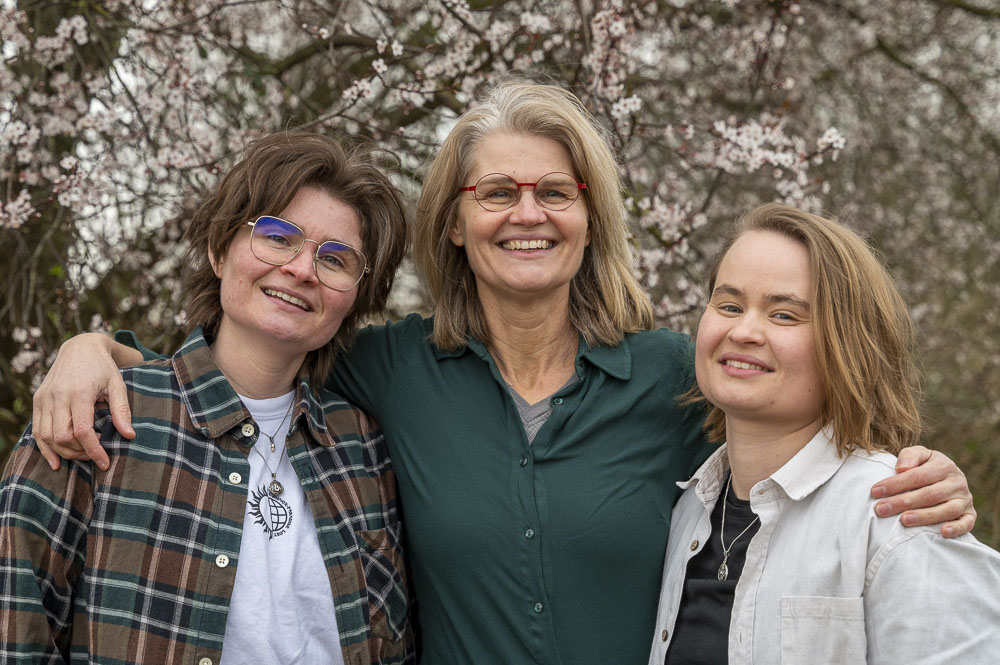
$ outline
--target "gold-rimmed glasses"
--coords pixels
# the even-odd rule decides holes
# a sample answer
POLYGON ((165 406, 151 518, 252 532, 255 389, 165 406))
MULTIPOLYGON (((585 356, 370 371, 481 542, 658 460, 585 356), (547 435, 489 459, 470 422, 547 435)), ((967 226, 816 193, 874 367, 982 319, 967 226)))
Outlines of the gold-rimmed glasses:
POLYGON ((295 258, 308 241, 317 246, 313 259, 314 270, 318 280, 326 286, 338 291, 348 291, 355 287, 369 270, 366 258, 359 249, 338 240, 326 240, 321 242, 306 238, 302 229, 293 223, 274 216, 263 215, 247 225, 251 227, 250 248, 255 257, 268 264, 278 266, 286 265, 295 258))

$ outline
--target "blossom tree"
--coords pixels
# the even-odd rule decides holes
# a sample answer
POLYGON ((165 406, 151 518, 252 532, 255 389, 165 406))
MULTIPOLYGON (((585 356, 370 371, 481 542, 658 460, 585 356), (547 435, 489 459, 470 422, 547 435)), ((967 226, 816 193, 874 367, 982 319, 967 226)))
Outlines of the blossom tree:
MULTIPOLYGON (((576 92, 602 125, 619 156, 641 277, 663 324, 690 331, 704 297, 703 269, 723 230, 741 211, 764 200, 783 200, 809 209, 832 211, 870 235, 898 277, 921 329, 933 446, 950 451, 974 477, 973 490, 996 490, 1000 455, 988 445, 1000 428, 999 315, 989 306, 1000 294, 1000 216, 994 204, 1000 178, 1000 10, 969 0, 906 0, 902 2, 755 0, 557 0, 499 2, 488 0, 111 0, 103 2, 0 0, 0 261, 4 271, 0 307, 0 449, 8 449, 30 414, 30 393, 62 340, 80 329, 132 328, 154 346, 169 348, 179 340, 185 317, 179 279, 185 214, 252 137, 282 128, 312 127, 349 140, 375 141, 401 157, 396 180, 414 201, 427 163, 452 122, 485 86, 506 77, 523 76, 564 86, 576 92)), ((395 314, 428 308, 417 280, 407 271, 392 299, 395 314)), ((1000 525, 984 515, 980 531, 1000 542, 1000 525)))

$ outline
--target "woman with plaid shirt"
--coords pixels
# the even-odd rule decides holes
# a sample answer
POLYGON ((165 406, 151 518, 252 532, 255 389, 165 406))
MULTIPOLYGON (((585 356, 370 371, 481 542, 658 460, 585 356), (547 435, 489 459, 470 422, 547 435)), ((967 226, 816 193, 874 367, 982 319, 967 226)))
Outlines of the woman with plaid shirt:
POLYGON ((358 320, 382 309, 407 243, 402 197, 365 151, 345 152, 334 140, 312 133, 277 133, 255 142, 191 218, 187 231, 190 336, 172 358, 148 362, 122 371, 137 438, 129 442, 118 434, 106 410, 95 424, 112 460, 107 470, 79 460, 52 471, 38 450, 30 424, 11 457, 0 490, 0 658, 5 662, 169 663, 312 662, 363 664, 413 661, 394 474, 379 425, 322 385, 337 351, 350 343, 358 320))

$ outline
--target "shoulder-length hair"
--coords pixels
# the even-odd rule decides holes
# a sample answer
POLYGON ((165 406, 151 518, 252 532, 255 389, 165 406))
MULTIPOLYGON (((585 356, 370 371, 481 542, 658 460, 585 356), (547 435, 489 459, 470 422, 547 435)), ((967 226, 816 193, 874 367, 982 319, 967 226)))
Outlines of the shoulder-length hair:
POLYGON ((346 317, 329 343, 307 354, 304 362, 313 388, 321 386, 337 353, 350 345, 359 322, 383 310, 399 264, 407 251, 408 231, 403 196, 379 168, 379 159, 395 163, 395 156, 388 152, 361 145, 347 151, 334 139, 314 132, 286 131, 268 135, 249 144, 242 156, 195 212, 188 223, 185 236, 187 242, 185 286, 189 327, 202 326, 210 340, 216 334, 223 314, 220 296, 220 282, 209 261, 209 256, 224 257, 234 237, 259 215, 279 215, 304 186, 322 190, 356 210, 360 221, 360 235, 370 271, 360 282, 353 311, 346 317))
MULTIPOLYGON (((738 238, 751 231, 775 232, 802 243, 809 252, 812 287, 811 299, 813 316, 817 367, 821 378, 824 398, 821 407, 822 421, 832 426, 838 451, 842 456, 857 448, 895 452, 916 442, 920 435, 919 376, 914 361, 914 330, 907 308, 889 273, 871 247, 853 231, 836 222, 780 203, 769 203, 748 212, 739 219, 714 260, 709 273, 709 293, 713 292, 722 259, 738 238)), ((695 386, 681 401, 706 403, 710 407, 705 427, 711 440, 725 440, 725 416, 721 409, 709 404, 695 386)))
POLYGON ((613 153, 595 121, 573 94, 554 86, 506 81, 490 89, 477 105, 460 117, 428 169, 418 203, 416 217, 414 260, 435 303, 434 342, 441 348, 452 349, 465 345, 470 335, 489 345, 491 338, 477 293, 475 278, 463 249, 450 242, 449 231, 457 221, 459 192, 471 172, 476 147, 489 135, 500 132, 545 137, 557 141, 569 151, 577 177, 588 185, 584 192, 589 212, 590 244, 585 250, 581 268, 571 281, 569 304, 571 323, 590 345, 602 344, 612 346, 621 342, 625 333, 651 328, 654 320, 651 303, 636 280, 622 198, 622 187, 613 153))

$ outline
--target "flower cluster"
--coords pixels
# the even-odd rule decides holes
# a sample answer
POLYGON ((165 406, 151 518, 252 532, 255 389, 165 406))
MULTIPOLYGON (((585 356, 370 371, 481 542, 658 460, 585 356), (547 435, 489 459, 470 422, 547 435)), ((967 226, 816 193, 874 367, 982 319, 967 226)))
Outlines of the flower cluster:
MULTIPOLYGON (((526 77, 567 86, 578 95, 603 128, 619 160, 638 271, 662 324, 690 330, 704 296, 701 275, 725 228, 740 212, 762 201, 780 199, 811 209, 833 210, 860 225, 883 249, 919 317, 926 357, 937 359, 928 372, 928 389, 949 398, 946 417, 1000 428, 1000 386, 964 389, 1000 372, 1000 340, 984 334, 969 342, 967 331, 1000 328, 1000 315, 992 312, 1000 281, 1000 214, 994 204, 1000 151, 1000 39, 991 21, 958 4, 917 0, 905 15, 873 2, 850 8, 791 0, 529 1, 406 0, 376 2, 307 0, 118 2, 63 4, 28 12, 0 2, 0 241, 7 263, 0 312, 0 343, 16 375, 0 383, 14 385, 42 367, 59 341, 98 315, 97 325, 128 326, 156 339, 175 339, 185 319, 180 282, 184 218, 248 142, 263 132, 302 126, 372 141, 399 154, 402 168, 394 177, 412 201, 441 139, 483 88, 506 78, 526 77)), ((426 308, 415 277, 407 272, 392 299, 396 313, 426 308)))

